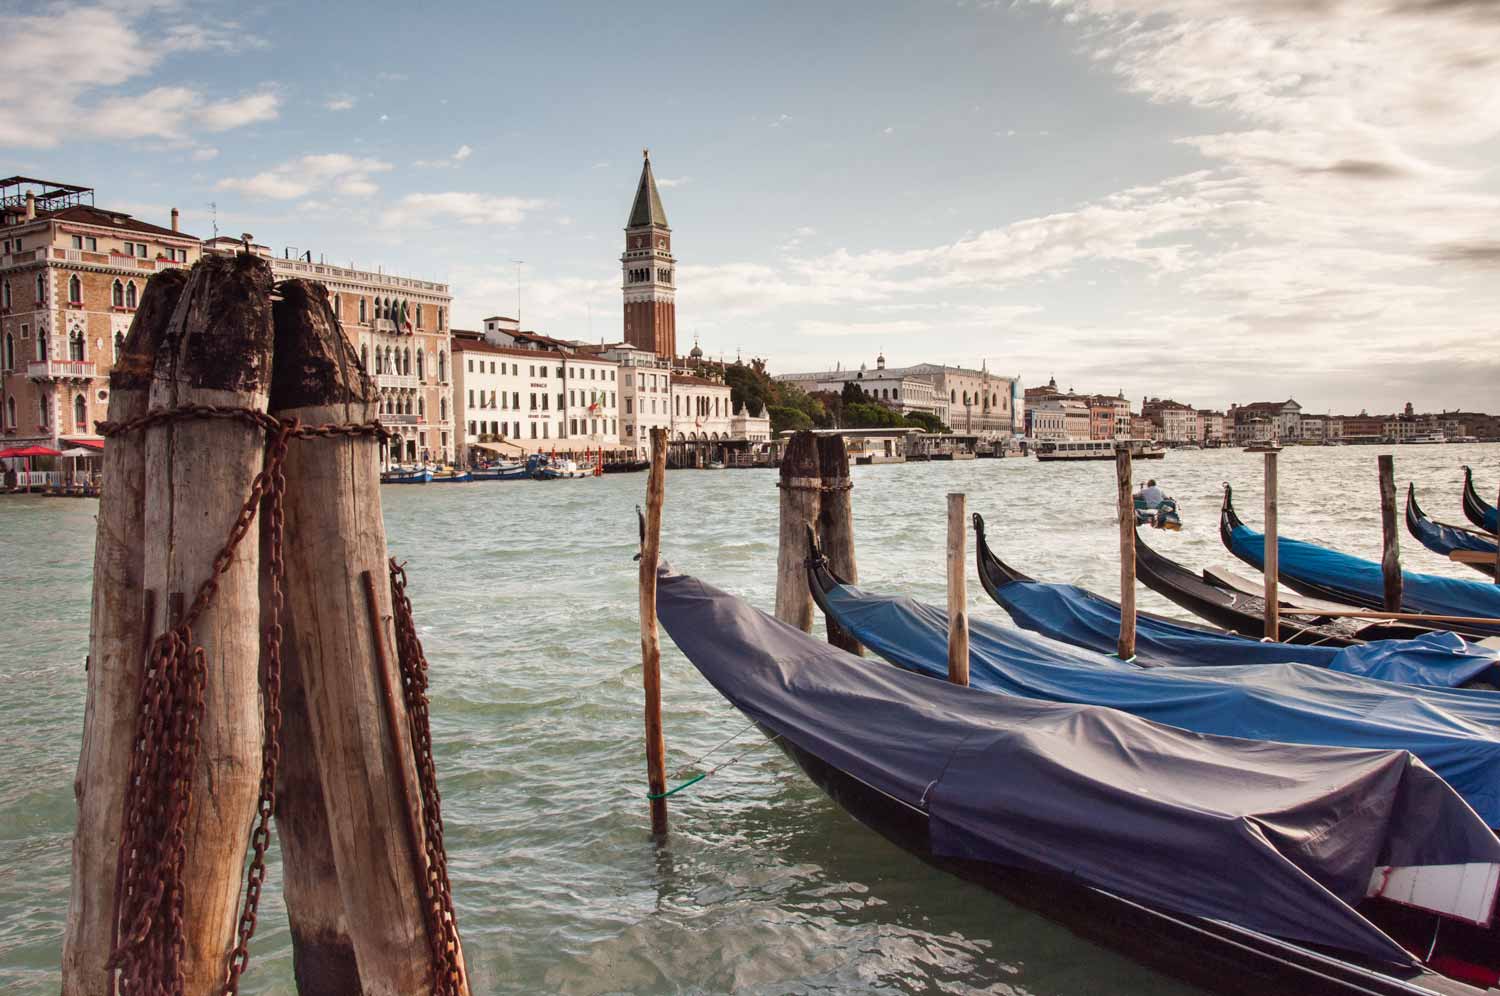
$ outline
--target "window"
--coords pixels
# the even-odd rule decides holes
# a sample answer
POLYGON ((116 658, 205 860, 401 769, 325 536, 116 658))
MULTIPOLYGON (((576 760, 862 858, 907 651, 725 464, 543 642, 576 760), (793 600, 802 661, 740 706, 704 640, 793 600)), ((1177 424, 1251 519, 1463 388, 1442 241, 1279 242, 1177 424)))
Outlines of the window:
POLYGON ((438 310, 437 328, 440 332, 444 329, 445 309, 440 307, 438 310))
POLYGON ((589 379, 592 380, 596 379, 596 374, 597 372, 595 368, 589 368, 589 379))
POLYGON ((529 410, 533 411, 537 410, 537 396, 534 392, 530 394, 530 403, 529 410))
POLYGON ((124 306, 124 290, 123 285, 120 280, 115 280, 112 285, 111 294, 111 303, 113 307, 119 308, 124 306))
MULTIPOLYGON (((564 378, 564 367, 558 367, 556 371, 556 376, 560 379, 564 378)), ((545 373, 545 367, 544 369, 544 375, 545 373)))
POLYGON ((341 318, 341 295, 336 292, 331 293, 333 311, 336 318, 341 318))
POLYGON ((550 428, 550 424, 544 422, 542 425, 542 438, 549 438, 550 428))
POLYGON ((87 407, 85 397, 80 394, 75 397, 73 408, 74 420, 74 431, 81 432, 87 432, 87 407))
POLYGON ((74 328, 69 336, 69 359, 76 361, 84 361, 85 343, 83 329, 74 328))
POLYGON ((530 425, 530 436, 534 439, 538 438, 538 429, 537 424, 533 422, 530 425))
MULTIPOLYGON (((36 360, 45 362, 48 358, 48 344, 46 334, 40 329, 36 339, 36 360)), ((22 337, 25 338, 27 333, 27 326, 22 325, 22 337)))
POLYGON ((17 420, 16 407, 16 398, 13 396, 7 398, 6 407, 6 419, 7 427, 15 429, 17 420))
POLYGON ((416 361, 417 375, 420 380, 425 381, 424 355, 422 349, 418 348, 416 355, 416 361))
POLYGON ((508 394, 503 393, 499 395, 500 408, 505 409, 509 409, 509 403, 508 405, 509 398, 508 394))
POLYGON ((468 394, 468 404, 470 408, 475 408, 475 395, 473 389, 469 389, 468 394))
POLYGON ((15 365, 14 354, 14 337, 8 332, 5 337, 4 348, 4 369, 9 370, 13 369, 15 365))
POLYGON ((45 428, 50 425, 50 408, 48 396, 38 396, 39 427, 45 428))
POLYGON ((549 410, 549 394, 543 393, 541 397, 541 404, 542 410, 549 410))
POLYGON ((359 321, 362 325, 367 323, 367 303, 365 298, 361 297, 359 300, 359 306, 358 310, 359 314, 359 321))
POLYGON ((440 351, 438 359, 438 369, 437 376, 440 383, 447 382, 446 354, 444 351, 440 351))
POLYGON ((479 434, 476 426, 477 424, 475 420, 469 420, 468 425, 468 431, 471 436, 479 434))
POLYGON ((134 309, 137 305, 137 291, 136 286, 132 280, 126 285, 125 300, 125 307, 134 309))
POLYGON ((173 255, 177 262, 186 263, 188 258, 188 251, 185 249, 177 249, 173 251, 173 255))
POLYGON ((576 435, 578 431, 577 418, 569 419, 569 433, 576 435))
POLYGON ((4 296, 0 296, 0 303, 3 303, 3 307, 8 310, 12 305, 12 296, 10 283, 7 279, 3 284, 3 291, 0 292, 4 296))
POLYGON ((82 304, 82 297, 81 282, 78 276, 74 275, 69 280, 68 288, 69 302, 75 304, 82 304))
POLYGON ((535 365, 533 363, 529 368, 529 376, 535 377, 536 375, 535 369, 535 365))
POLYGON ((76 235, 71 237, 71 247, 76 250, 81 250, 83 247, 83 241, 81 236, 76 235))
POLYGON ((420 418, 425 418, 425 399, 420 397, 417 400, 417 413, 420 418))
POLYGON ((474 372, 474 362, 471 358, 467 360, 467 370, 470 374, 474 372))
POLYGON ((423 328, 423 306, 417 303, 415 313, 415 323, 417 328, 423 328))
POLYGON ((367 372, 369 371, 368 352, 368 345, 362 344, 360 348, 360 355, 361 365, 367 372))
POLYGON ((445 422, 448 418, 448 414, 446 397, 442 397, 440 400, 440 421, 445 422))
MULTIPOLYGON (((512 392, 512 402, 511 407, 516 410, 520 410, 519 396, 519 392, 512 392)), ((520 435, 518 431, 516 435, 520 435)))
POLYGON ((558 410, 561 411, 565 410, 564 398, 563 394, 559 391, 558 398, 558 410))
MULTIPOLYGON (((35 300, 39 304, 46 300, 46 279, 44 273, 38 273, 35 282, 35 300)), ((73 281, 76 281, 76 276, 73 281)))

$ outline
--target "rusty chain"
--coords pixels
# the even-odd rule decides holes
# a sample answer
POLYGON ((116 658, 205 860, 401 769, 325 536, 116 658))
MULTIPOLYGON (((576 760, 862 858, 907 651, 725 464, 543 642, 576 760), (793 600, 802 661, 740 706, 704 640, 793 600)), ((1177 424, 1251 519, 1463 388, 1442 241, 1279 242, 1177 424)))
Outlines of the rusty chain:
POLYGON ((409 736, 418 771, 426 855, 426 923, 435 974, 434 996, 459 996, 464 990, 455 915, 446 860, 443 823, 432 748, 428 702, 428 665, 416 631, 411 603, 406 593, 407 578, 404 568, 391 559, 389 569, 399 665, 405 701, 410 719, 409 736))
MULTIPOLYGON (((280 758, 282 613, 284 606, 284 463, 291 438, 375 436, 383 440, 392 435, 378 422, 308 426, 251 409, 203 405, 186 405, 154 409, 126 422, 97 422, 98 432, 106 438, 186 419, 242 420, 267 432, 265 460, 211 569, 182 618, 153 642, 143 675, 136 731, 132 744, 120 846, 116 918, 121 934, 107 965, 118 971, 121 996, 184 996, 186 823, 190 811, 206 675, 206 654, 193 640, 192 626, 211 603, 240 543, 248 535, 262 502, 266 505, 270 593, 269 616, 264 632, 261 676, 263 733, 260 785, 243 903, 220 994, 234 996, 249 958, 248 945, 255 931, 276 800, 275 781, 280 758)), ((404 632, 401 659, 407 701, 412 710, 412 740, 419 753, 428 872, 426 908, 437 996, 461 993, 457 933, 448 881, 426 705, 426 664, 410 621, 411 605, 402 593, 398 601, 416 653, 410 671, 404 632)))

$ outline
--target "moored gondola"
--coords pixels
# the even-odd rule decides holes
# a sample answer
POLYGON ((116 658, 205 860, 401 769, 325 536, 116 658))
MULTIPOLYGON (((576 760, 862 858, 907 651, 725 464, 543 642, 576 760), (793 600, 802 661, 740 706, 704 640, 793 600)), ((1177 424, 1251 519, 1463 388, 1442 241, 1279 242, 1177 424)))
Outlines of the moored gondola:
POLYGON ((1475 487, 1471 467, 1464 466, 1463 508, 1466 516, 1475 526, 1493 534, 1497 527, 1497 509, 1482 498, 1475 487))
MULTIPOLYGON (((1449 632, 1428 632, 1411 639, 1380 640, 1337 646, 1267 642, 1145 612, 1136 612, 1135 662, 1144 666, 1191 667, 1283 663, 1299 663, 1376 679, 1428 686, 1451 687, 1494 679, 1497 665, 1496 651, 1474 646, 1449 632)), ((976 551, 981 579, 987 592, 1020 626, 1059 641, 1101 653, 1114 654, 1120 630, 1121 611, 1118 603, 1081 587, 1037 581, 1004 564, 989 548, 981 518, 975 515, 976 551)))
POLYGON ((1441 523, 1427 518, 1416 501, 1413 484, 1409 484, 1405 513, 1405 519, 1408 530, 1424 547, 1445 558, 1452 559, 1450 554, 1460 551, 1487 555, 1487 559, 1478 561, 1466 560, 1458 561, 1488 577, 1495 577, 1496 545, 1494 540, 1470 530, 1441 523))
POLYGON ((1492 877, 1480 882, 1480 901, 1441 915, 1391 903, 1392 883, 1449 874, 1436 866, 1500 862, 1500 843, 1450 789, 1407 753, 1298 746, 1190 734, 1108 709, 1026 701, 962 688, 849 655, 689 576, 659 574, 657 606, 662 625, 686 656, 727 699, 764 730, 847 812, 923 860, 1004 895, 1128 956, 1218 992, 1252 994, 1478 994, 1452 975, 1492 982, 1494 947, 1468 946, 1451 913, 1488 922, 1496 891, 1492 877))
MULTIPOLYGON (((1278 537, 1278 582, 1311 597, 1340 602, 1371 610, 1384 609, 1384 585, 1382 565, 1300 540, 1278 537)), ((1481 637, 1500 636, 1500 623, 1451 621, 1454 619, 1500 619, 1500 585, 1404 571, 1402 611, 1446 617, 1440 624, 1454 632, 1481 637)), ((1226 483, 1220 521, 1220 538, 1233 555, 1259 570, 1262 566, 1264 536, 1244 525, 1233 509, 1231 487, 1226 483)))

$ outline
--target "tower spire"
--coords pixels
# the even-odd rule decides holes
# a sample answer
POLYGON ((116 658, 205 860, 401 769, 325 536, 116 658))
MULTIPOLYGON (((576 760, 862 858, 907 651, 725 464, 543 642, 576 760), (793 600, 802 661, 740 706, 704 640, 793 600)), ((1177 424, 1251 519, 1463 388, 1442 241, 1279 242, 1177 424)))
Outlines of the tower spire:
POLYGON ((675 258, 672 254, 672 236, 652 170, 649 148, 642 148, 643 164, 626 229, 626 248, 621 257, 625 340, 633 346, 669 358, 676 358, 675 327, 675 258))
POLYGON ((635 197, 627 224, 627 228, 647 226, 669 227, 651 167, 648 148, 643 148, 643 165, 635 197))

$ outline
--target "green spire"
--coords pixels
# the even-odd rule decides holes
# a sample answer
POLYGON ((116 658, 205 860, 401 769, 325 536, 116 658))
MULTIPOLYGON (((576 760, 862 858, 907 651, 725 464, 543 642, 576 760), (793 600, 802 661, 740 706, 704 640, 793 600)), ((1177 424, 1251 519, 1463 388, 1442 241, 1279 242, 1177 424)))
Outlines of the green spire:
POLYGON ((626 228, 633 228, 651 225, 669 228, 651 167, 648 149, 643 149, 643 167, 634 201, 626 228))

